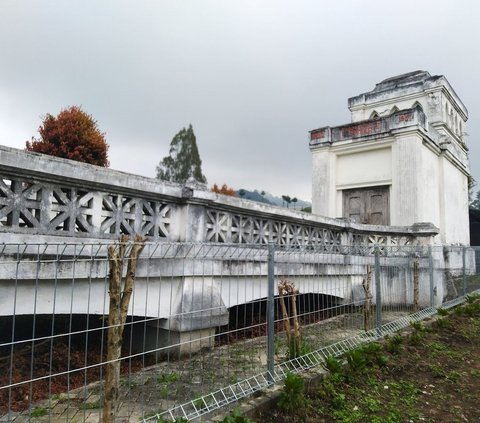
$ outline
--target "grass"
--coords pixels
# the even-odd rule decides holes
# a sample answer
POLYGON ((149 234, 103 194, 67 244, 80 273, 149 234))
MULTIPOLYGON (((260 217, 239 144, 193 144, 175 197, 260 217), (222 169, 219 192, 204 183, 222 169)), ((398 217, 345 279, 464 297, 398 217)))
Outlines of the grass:
POLYGON ((480 421, 480 411, 478 407, 480 364, 478 352, 480 345, 480 298, 470 296, 465 304, 448 313, 441 312, 439 318, 446 323, 426 325, 412 324, 409 335, 401 336, 397 334, 385 339, 383 343, 373 343, 351 351, 342 358, 327 358, 323 366, 329 372, 314 389, 305 393, 303 402, 287 409, 278 404, 256 416, 254 421, 268 423, 302 422, 389 423, 412 422, 449 422, 480 421))
POLYGON ((103 401, 101 400, 97 400, 99 401, 90 402, 86 402, 79 405, 78 408, 81 410, 86 410, 99 409, 103 407, 103 401))
POLYGON ((44 416, 48 414, 48 409, 47 409, 43 407, 36 407, 30 412, 31 417, 40 417, 44 416))

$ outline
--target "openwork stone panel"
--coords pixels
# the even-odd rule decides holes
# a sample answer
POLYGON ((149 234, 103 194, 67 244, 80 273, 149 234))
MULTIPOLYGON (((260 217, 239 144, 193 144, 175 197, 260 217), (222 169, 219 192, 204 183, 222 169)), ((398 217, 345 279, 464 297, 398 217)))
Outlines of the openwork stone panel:
POLYGON ((282 245, 297 246, 311 245, 316 247, 321 246, 324 250, 335 252, 340 251, 341 237, 341 231, 330 229, 277 220, 273 220, 216 210, 206 209, 206 231, 205 242, 260 244, 265 244, 272 242, 282 245))
POLYGON ((365 234, 352 234, 352 245, 358 254, 363 253, 374 254, 376 247, 382 255, 388 255, 397 251, 396 246, 399 252, 406 252, 405 247, 411 246, 417 248, 419 244, 417 238, 412 236, 402 235, 365 234))
POLYGON ((165 202, 83 189, 78 187, 64 187, 54 184, 17 179, 5 176, 0 178, 0 229, 4 231, 20 232, 62 236, 86 236, 94 238, 117 238, 122 234, 132 235, 138 234, 156 239, 169 237, 173 211, 175 206, 165 202))

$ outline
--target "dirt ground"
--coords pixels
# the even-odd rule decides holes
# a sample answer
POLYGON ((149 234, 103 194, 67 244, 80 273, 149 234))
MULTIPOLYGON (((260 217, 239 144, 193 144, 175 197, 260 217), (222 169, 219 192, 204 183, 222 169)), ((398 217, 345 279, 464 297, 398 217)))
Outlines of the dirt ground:
POLYGON ((283 401, 271 409, 255 417, 253 421, 266 423, 301 422, 344 422, 349 423, 362 422, 383 423, 406 422, 429 422, 433 423, 450 422, 480 422, 480 299, 471 300, 465 304, 427 324, 415 324, 407 331, 373 347, 367 347, 347 357, 347 363, 338 368, 334 360, 329 367, 333 370, 312 391, 302 395, 300 386, 291 383, 289 393, 283 401))

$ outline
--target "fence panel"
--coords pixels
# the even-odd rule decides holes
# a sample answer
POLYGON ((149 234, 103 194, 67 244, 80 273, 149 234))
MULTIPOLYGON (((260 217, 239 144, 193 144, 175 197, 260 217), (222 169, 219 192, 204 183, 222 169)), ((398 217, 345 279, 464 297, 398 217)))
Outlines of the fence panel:
MULTIPOLYGON (((355 346, 375 339, 434 313, 436 307, 453 305, 480 288, 480 250, 470 247, 395 247, 276 245, 169 243, 147 243, 140 257, 123 340, 117 421, 154 421, 181 417, 192 419, 225 406, 281 380, 288 371, 296 372, 317 365, 328 355, 337 355, 355 346)), ((108 244, 0 244, 0 422, 45 421, 54 422, 67 421, 84 422, 99 421, 102 414, 108 325, 109 282, 108 244)))

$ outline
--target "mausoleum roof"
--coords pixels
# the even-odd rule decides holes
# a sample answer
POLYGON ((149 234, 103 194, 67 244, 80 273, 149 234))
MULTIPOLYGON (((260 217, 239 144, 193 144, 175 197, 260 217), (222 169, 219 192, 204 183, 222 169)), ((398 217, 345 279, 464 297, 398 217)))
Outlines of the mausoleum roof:
POLYGON ((348 105, 351 110, 361 106, 367 106, 377 103, 387 102, 393 99, 407 96, 443 88, 449 93, 454 102, 467 118, 468 111, 444 75, 436 75, 432 76, 428 71, 418 70, 388 78, 376 84, 374 89, 355 96, 348 99, 348 105))

